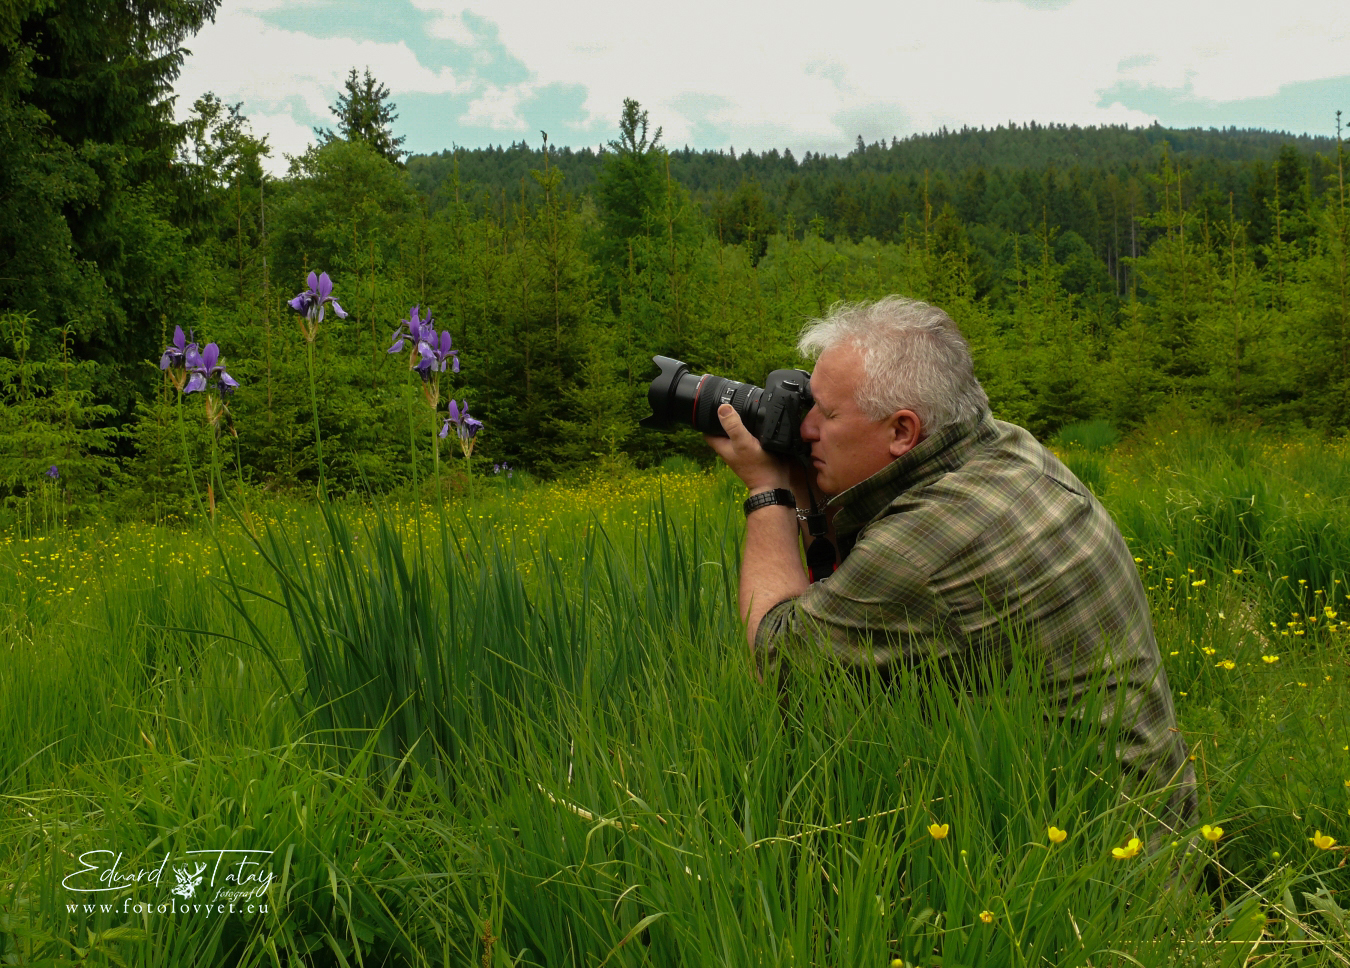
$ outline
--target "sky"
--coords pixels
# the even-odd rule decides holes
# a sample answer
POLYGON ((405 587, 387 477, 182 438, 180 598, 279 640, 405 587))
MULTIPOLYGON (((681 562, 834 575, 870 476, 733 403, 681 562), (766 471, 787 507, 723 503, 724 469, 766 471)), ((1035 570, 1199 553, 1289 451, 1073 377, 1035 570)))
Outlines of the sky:
POLYGON ((223 0, 215 20, 184 45, 191 51, 175 87, 180 119, 206 91, 241 106, 256 135, 267 135, 274 173, 314 140, 313 126, 333 126, 331 111, 350 69, 367 70, 389 88, 399 116, 393 127, 413 153, 539 141, 544 130, 554 145, 597 146, 616 138, 624 98, 639 100, 668 148, 847 153, 860 135, 868 143, 937 130, 1028 122, 1258 128, 1334 136, 1337 108, 1350 120, 1350 4, 1343 0, 1132 0, 819 0, 650 2, 613 0, 459 2, 455 0, 223 0))

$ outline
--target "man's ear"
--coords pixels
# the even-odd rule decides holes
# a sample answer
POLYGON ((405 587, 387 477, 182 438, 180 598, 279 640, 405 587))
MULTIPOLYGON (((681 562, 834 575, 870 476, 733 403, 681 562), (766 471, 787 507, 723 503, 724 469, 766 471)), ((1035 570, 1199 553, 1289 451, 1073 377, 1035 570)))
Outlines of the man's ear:
POLYGON ((888 423, 891 432, 889 446, 889 450, 892 458, 901 457, 920 442, 922 435, 922 427, 920 419, 916 413, 910 410, 900 410, 893 414, 888 423))

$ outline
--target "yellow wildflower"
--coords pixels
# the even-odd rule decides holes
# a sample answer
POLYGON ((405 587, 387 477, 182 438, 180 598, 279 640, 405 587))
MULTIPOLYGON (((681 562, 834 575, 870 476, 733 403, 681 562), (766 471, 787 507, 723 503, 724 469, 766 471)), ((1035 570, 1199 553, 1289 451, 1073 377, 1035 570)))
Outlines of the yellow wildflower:
POLYGON ((1223 827, 1206 824, 1201 827, 1201 833, 1204 838, 1212 843, 1217 842, 1222 836, 1224 832, 1223 827))
POLYGON ((1204 579, 1194 581, 1191 583, 1192 587, 1200 587, 1206 585, 1206 580, 1204 579))
POLYGON ((1112 855, 1117 859, 1127 859, 1132 858, 1138 855, 1142 848, 1142 843, 1139 838, 1133 837, 1128 842, 1124 848, 1120 847, 1112 848, 1112 855))
MULTIPOLYGON (((1062 843, 1067 837, 1067 831, 1058 828, 1052 825, 1048 829, 1047 833, 1048 837, 1052 843, 1057 844, 1062 843)), ((1347 781, 1347 785, 1350 786, 1350 781, 1347 781)))
POLYGON ((1335 845, 1336 840, 1328 835, 1324 835, 1319 829, 1312 838, 1309 838, 1314 845, 1321 849, 1330 849, 1335 845))
POLYGON ((1232 660, 1225 659, 1215 664, 1215 668, 1222 668, 1226 670, 1232 670, 1236 667, 1236 663, 1232 660))
POLYGON ((992 912, 987 910, 982 910, 979 915, 981 921, 986 924, 992 924, 994 920, 994 916, 992 912))
POLYGON ((928 826, 927 830, 931 837, 936 840, 941 840, 947 838, 949 831, 949 824, 941 824, 933 823, 928 826))
POLYGON ((1262 661, 1267 664, 1274 664, 1280 661, 1280 657, 1277 655, 1262 655, 1262 661))
POLYGON ((1244 569, 1237 568, 1232 569, 1232 573, 1239 576, 1244 573, 1244 569))
POLYGON ((1217 650, 1212 647, 1202 647, 1201 651, 1207 656, 1211 656, 1215 654, 1217 650))

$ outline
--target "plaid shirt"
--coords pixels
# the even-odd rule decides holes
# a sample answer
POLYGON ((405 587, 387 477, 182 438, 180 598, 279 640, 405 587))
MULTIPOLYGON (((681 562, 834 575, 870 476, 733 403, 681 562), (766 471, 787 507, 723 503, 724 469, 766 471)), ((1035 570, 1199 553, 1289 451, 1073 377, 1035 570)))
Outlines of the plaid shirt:
POLYGON ((954 657, 992 647, 1009 657, 1009 630, 1026 629, 1045 663, 1044 678, 1066 717, 1099 674, 1108 675, 1108 695, 1125 697, 1118 754, 1129 775, 1152 777, 1148 785, 1177 784, 1170 806, 1176 820, 1194 816, 1194 772, 1176 725, 1172 699, 1151 624, 1147 600, 1131 554, 1110 516, 1089 490, 1026 430, 985 415, 981 421, 953 426, 929 438, 873 476, 831 499, 835 530, 846 556, 832 575, 770 609, 757 629, 755 653, 766 663, 806 641, 829 642, 839 660, 851 666, 954 657))

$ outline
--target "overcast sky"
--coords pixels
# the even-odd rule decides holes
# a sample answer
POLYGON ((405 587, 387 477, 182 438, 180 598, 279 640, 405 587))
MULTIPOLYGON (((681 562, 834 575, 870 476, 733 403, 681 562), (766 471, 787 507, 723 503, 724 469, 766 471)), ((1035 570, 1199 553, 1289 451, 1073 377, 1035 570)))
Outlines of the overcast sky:
POLYGON ((1338 107, 1350 114, 1350 3, 1345 0, 1133 0, 862 0, 749 2, 710 0, 652 3, 612 0, 463 3, 452 0, 224 0, 215 21, 186 44, 192 52, 176 86, 180 118, 204 91, 238 103, 273 148, 273 171, 313 140, 312 127, 334 123, 329 111, 350 68, 368 69, 390 89, 400 117, 394 127, 415 153, 524 141, 537 146, 541 128, 558 145, 597 145, 615 137, 623 98, 639 99, 670 148, 847 152, 860 134, 868 142, 947 128, 1016 122, 1255 127, 1332 136, 1338 107))

